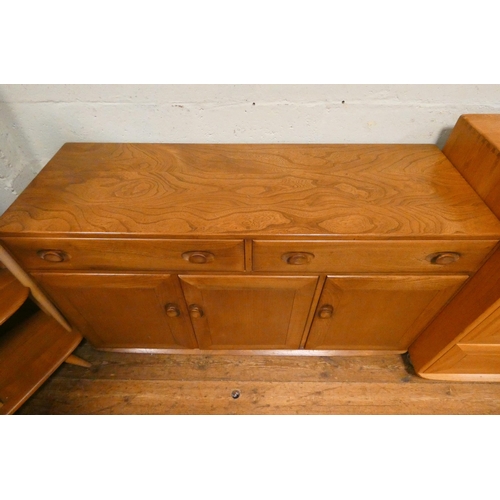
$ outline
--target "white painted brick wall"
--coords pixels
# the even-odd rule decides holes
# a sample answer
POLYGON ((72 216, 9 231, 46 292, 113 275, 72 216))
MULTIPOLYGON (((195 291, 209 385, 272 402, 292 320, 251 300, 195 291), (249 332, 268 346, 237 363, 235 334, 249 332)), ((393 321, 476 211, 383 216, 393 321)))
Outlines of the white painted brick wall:
POLYGON ((0 214, 6 209, 64 142, 122 142, 281 143, 434 143, 442 146, 459 116, 465 113, 500 113, 500 85, 0 85, 0 214))

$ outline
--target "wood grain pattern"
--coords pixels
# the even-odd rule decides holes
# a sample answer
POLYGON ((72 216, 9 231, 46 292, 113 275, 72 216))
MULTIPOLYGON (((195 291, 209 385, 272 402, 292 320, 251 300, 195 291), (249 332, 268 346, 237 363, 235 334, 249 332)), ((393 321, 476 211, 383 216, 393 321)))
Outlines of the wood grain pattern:
POLYGON ((386 241, 307 241, 293 241, 254 240, 253 247, 254 262, 253 267, 255 271, 283 272, 293 272, 360 273, 364 272, 411 273, 418 272, 436 274, 475 271, 493 249, 498 241, 485 240, 473 241, 464 240, 386 241), (290 252, 307 252, 315 256, 305 265, 288 265, 281 256, 290 252), (446 252, 457 252, 461 257, 455 262, 444 265, 432 264, 429 257, 433 255, 446 252))
POLYGON ((298 349, 305 329, 318 278, 313 276, 287 277, 247 276, 179 276, 188 303, 200 307, 204 313, 191 319, 200 347, 204 349, 298 349))
POLYGON ((20 232, 27 234, 121 235, 205 236, 210 235, 321 235, 335 237, 409 238, 422 237, 497 238, 500 234, 500 224, 437 147, 429 145, 265 145, 65 144, 0 220, 0 232, 6 235, 20 232))
POLYGON ((436 380, 443 380, 500 382, 500 347, 498 344, 492 345, 478 345, 456 344, 444 354, 427 370, 421 373, 421 377, 436 380))
POLYGON ((469 280, 442 312, 426 327, 415 341, 409 348, 410 357, 415 368, 419 374, 425 373, 429 367, 434 362, 464 336, 468 328, 472 324, 500 298, 500 249, 497 249, 484 265, 469 280))
POLYGON ((499 115, 485 114, 481 115, 462 115, 459 119, 443 149, 443 153, 448 157, 451 162, 477 192, 493 212, 500 218, 500 122, 499 115))
POLYGON ((445 380, 453 380, 500 381, 500 298, 463 331, 454 341, 453 345, 433 362, 421 375, 426 378, 445 380))
POLYGON ((464 336, 460 339, 460 343, 465 344, 487 344, 500 346, 500 298, 474 322, 468 327, 464 333, 464 336))
MULTIPOLYGON (((500 222, 477 194, 435 145, 251 145, 153 144, 66 144, 0 219, 0 237, 33 273, 56 304, 93 344, 105 348, 136 349, 213 348, 240 349, 291 349, 305 346, 323 349, 404 350, 467 278, 459 273, 473 273, 493 250, 500 237, 500 222), (340 326, 323 328, 318 338, 314 309, 324 307, 316 285, 326 278, 318 273, 346 274, 329 278, 325 291, 335 299, 331 319, 340 318, 340 326), (312 324, 313 337, 307 339, 308 329, 312 324), (375 328, 365 328, 370 320, 375 328)), ((433 349, 443 349, 451 339, 449 332, 440 332, 437 341, 434 334, 422 357, 429 364, 433 349)), ((470 312, 458 311, 459 322, 449 322, 454 329, 470 312)), ((471 289, 478 290, 490 279, 481 274, 483 280, 471 289)))
MULTIPOLYGON (((462 373, 465 378, 473 377, 471 365, 476 371, 476 376, 480 375, 480 364, 482 359, 484 373, 491 375, 491 366, 497 363, 493 358, 499 354, 493 347, 497 344, 491 344, 492 357, 486 355, 487 347, 481 355, 466 355, 460 344, 479 320, 492 309, 500 298, 500 250, 498 247, 492 255, 442 312, 422 333, 409 350, 412 361, 418 373, 428 378, 444 376, 443 369, 439 364, 440 357, 444 356, 442 363, 448 367, 447 376, 451 376, 450 359, 455 361, 455 377, 459 379, 462 373)), ((500 217, 500 115, 463 115, 459 119, 446 144, 443 151, 457 169, 467 180, 494 213, 500 217)))
POLYGON ((33 274, 48 293, 79 331, 97 347, 121 348, 134 347, 165 348, 192 348, 197 346, 180 286, 177 277, 164 274, 152 274, 62 273, 38 272, 33 274), (178 317, 170 317, 165 308, 169 304, 175 304, 180 313, 178 317))
POLYGON ((498 401, 499 391, 490 385, 480 388, 447 383, 438 388, 413 384, 390 383, 379 385, 368 382, 347 384, 343 382, 236 382, 206 381, 202 383, 186 381, 102 381, 96 382, 84 381, 71 385, 59 380, 49 381, 48 392, 50 400, 44 403, 39 401, 26 409, 26 413, 118 415, 127 414, 154 415, 174 414, 179 415, 227 415, 244 414, 255 415, 276 414, 341 415, 445 414, 498 414, 500 410, 498 401), (241 391, 241 397, 234 401, 230 395, 235 386, 241 391))
POLYGON ((421 330, 439 311, 467 278, 463 276, 361 276, 329 276, 319 301, 318 310, 327 305, 332 307, 332 315, 328 318, 323 318, 316 314, 306 345, 306 349, 379 349, 399 351, 405 351, 421 330))
POLYGON ((78 355, 90 361, 94 367, 89 370, 67 365, 62 366, 38 392, 18 410, 18 414, 220 414, 376 414, 445 414, 500 414, 500 384, 430 381, 417 377, 401 355, 367 357, 318 357, 216 356, 207 354, 187 355, 155 355, 98 352, 85 343, 76 349, 78 355), (233 389, 239 389, 242 395, 236 401, 230 397, 233 389))
POLYGON ((0 338, 0 399, 3 403, 0 413, 6 414, 15 412, 60 365, 82 340, 82 336, 74 331, 68 332, 52 318, 40 311, 13 330, 3 334, 0 338))
POLYGON ((68 366, 61 367, 57 374, 58 378, 86 380, 98 379, 103 380, 173 380, 180 379, 188 381, 229 381, 233 380, 250 381, 289 382, 293 381, 312 382, 325 381, 348 382, 405 382, 405 378, 412 372, 411 366, 405 364, 403 356, 378 354, 367 357, 351 357, 324 355, 314 357, 303 351, 301 357, 289 354, 293 351, 281 352, 281 356, 272 356, 262 353, 244 356, 231 352, 213 351, 209 353, 200 351, 151 355, 143 353, 129 353, 105 351, 92 348, 85 340, 74 352, 92 363, 92 370, 84 371, 68 366))
POLYGON ((27 298, 29 294, 29 288, 23 286, 11 273, 6 270, 0 270, 0 325, 4 323, 9 318, 18 310, 27 298))
MULTIPOLYGON (((155 271, 243 271, 245 267, 244 258, 244 240, 213 240, 197 239, 193 240, 175 239, 167 240, 163 239, 97 238, 19 238, 3 238, 4 244, 14 253, 21 264, 28 270, 96 270, 110 271, 114 270, 155 271), (192 263, 182 257, 183 254, 191 251, 208 251, 214 255, 213 261, 202 264, 192 263), (60 249, 68 256, 63 262, 53 262, 41 259, 38 254, 40 249, 60 249)), ((478 243, 478 247, 485 248, 488 243, 478 243)))
POLYGON ((45 295, 39 288, 30 275, 22 268, 14 257, 0 244, 0 259, 12 275, 23 285, 28 288, 29 288, 31 296, 42 310, 57 320, 66 330, 71 331, 71 327, 52 302, 49 301, 45 295))

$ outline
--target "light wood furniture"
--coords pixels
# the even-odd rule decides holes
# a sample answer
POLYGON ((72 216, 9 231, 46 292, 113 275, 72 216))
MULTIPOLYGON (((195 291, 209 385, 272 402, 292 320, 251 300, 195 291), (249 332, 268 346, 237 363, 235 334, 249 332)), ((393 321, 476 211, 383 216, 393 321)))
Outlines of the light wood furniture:
MULTIPOLYGON (((71 354, 82 340, 81 334, 72 331, 54 307, 33 283, 33 289, 26 287, 3 265, 0 269, 0 414, 10 414, 16 411, 64 361, 89 367, 89 363, 71 354), (55 311, 55 318, 36 307, 33 301, 31 309, 27 303, 29 295, 45 310, 55 311), (59 319, 65 326, 60 325, 59 319)), ((12 264, 0 246, 0 262, 7 266, 12 264)))
POLYGON ((454 303, 457 292, 468 286, 493 255, 500 239, 500 220, 439 148, 429 145, 289 145, 101 144, 74 143, 65 145, 0 219, 0 239, 16 262, 29 274, 73 326, 97 348, 154 352, 181 352, 185 350, 327 354, 369 354, 406 351, 454 303))
POLYGON ((14 276, 3 268, 0 266, 0 304, 2 304, 0 311, 0 325, 4 323, 23 305, 29 294, 29 289, 23 286, 20 282, 16 280, 14 276))
MULTIPOLYGON (((423 332, 409 350, 416 371, 423 377, 433 379, 482 381, 489 380, 500 381, 500 319, 498 309, 500 305, 500 249, 497 248, 493 254, 461 290, 450 304, 423 332)), ((481 197, 494 214, 500 218, 500 115, 465 115, 460 118, 444 148, 443 152, 481 197)))
MULTIPOLYGON (((71 328, 67 322, 56 308, 41 291, 37 285, 33 280, 10 255, 0 244, 0 261, 10 272, 15 279, 29 291, 41 309, 51 316, 63 326, 67 331, 71 331, 71 328)), ((8 307, 10 300, 6 298, 4 303, 4 307, 8 307)))

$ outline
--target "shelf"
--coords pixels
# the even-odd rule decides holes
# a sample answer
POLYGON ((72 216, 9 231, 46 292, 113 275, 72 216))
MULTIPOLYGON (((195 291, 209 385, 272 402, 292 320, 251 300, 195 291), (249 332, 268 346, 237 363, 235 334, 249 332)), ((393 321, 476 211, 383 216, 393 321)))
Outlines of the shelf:
POLYGON ((29 294, 29 289, 25 287, 8 271, 0 269, 0 326, 17 311, 25 301, 29 294))
POLYGON ((74 332, 68 332, 53 319, 42 312, 38 311, 24 322, 11 330, 2 334, 0 338, 0 414, 10 414, 15 412, 67 358, 82 340, 81 335, 74 332))

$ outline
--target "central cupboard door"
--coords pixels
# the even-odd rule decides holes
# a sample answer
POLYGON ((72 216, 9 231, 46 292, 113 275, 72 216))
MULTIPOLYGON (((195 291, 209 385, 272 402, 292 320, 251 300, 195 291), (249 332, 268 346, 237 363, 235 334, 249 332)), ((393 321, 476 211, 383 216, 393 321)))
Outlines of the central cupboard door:
POLYGON ((298 349, 306 327, 318 278, 308 276, 298 277, 238 276, 179 276, 199 346, 203 349, 298 349))
POLYGON ((468 276, 415 276, 373 275, 371 276, 331 276, 327 278, 305 348, 323 350, 387 350, 405 353, 410 344, 466 280, 468 276))

